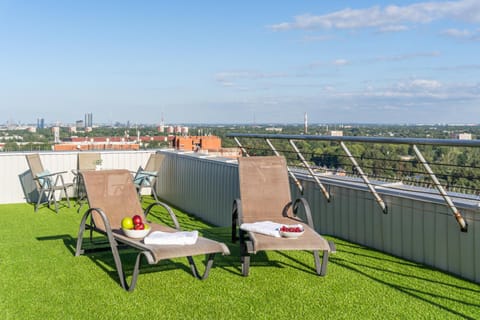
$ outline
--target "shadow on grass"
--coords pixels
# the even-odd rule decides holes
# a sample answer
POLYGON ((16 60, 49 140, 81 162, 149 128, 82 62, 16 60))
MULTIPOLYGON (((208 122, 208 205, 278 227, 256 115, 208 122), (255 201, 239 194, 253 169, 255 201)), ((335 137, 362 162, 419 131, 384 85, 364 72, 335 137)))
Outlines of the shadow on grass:
MULTIPOLYGON (((406 286, 399 282, 409 283, 407 278, 403 281, 394 281, 381 278, 367 272, 368 269, 384 272, 391 272, 406 278, 412 277, 410 274, 401 274, 380 268, 374 267, 370 265, 360 264, 357 262, 353 262, 336 257, 331 262, 354 272, 371 280, 399 291, 407 295, 432 305, 452 314, 468 319, 478 319, 478 316, 471 316, 457 311, 450 307, 431 300, 437 298, 451 301, 457 304, 474 307, 480 307, 480 305, 464 301, 465 300, 456 299, 449 295, 441 295, 434 292, 406 286), (433 298, 428 300, 427 296, 433 298)), ((420 278, 422 280, 431 282, 431 279, 420 278)))
MULTIPOLYGON (((83 248, 86 252, 82 255, 87 257, 92 261, 113 280, 120 285, 120 281, 110 246, 106 237, 94 237, 92 242, 88 238, 84 238, 83 248)), ((171 270, 175 270, 182 269, 191 275, 191 270, 185 257, 185 263, 168 259, 163 260, 156 264, 151 264, 146 263, 143 257, 140 270, 140 274, 144 274, 156 272, 165 272, 171 270)), ((119 252, 122 262, 122 267, 126 277, 131 277, 138 251, 129 246, 119 245, 119 252)), ((53 241, 62 240, 67 249, 75 256, 77 239, 70 236, 69 234, 43 237, 36 237, 40 241, 53 241)))
MULTIPOLYGON (((310 254, 311 256, 311 265, 305 263, 293 257, 289 254, 287 252, 281 251, 277 251, 277 253, 292 261, 294 263, 282 263, 292 268, 317 276, 319 275, 316 273, 314 256, 312 251, 299 250, 297 251, 301 251, 305 254, 310 254)), ((323 259, 322 253, 320 251, 320 259, 323 259)), ((328 271, 328 266, 327 269, 328 271)))
MULTIPOLYGON (((477 290, 470 288, 449 283, 436 279, 418 276, 412 273, 397 271, 387 270, 389 269, 375 267, 371 265, 361 264, 357 263, 357 265, 366 267, 371 269, 375 269, 382 272, 389 273, 400 276, 404 276, 413 279, 425 281, 462 290, 469 291, 475 293, 480 293, 480 290, 477 290)), ((430 267, 412 262, 395 260, 395 258, 389 259, 381 258, 377 256, 345 250, 342 249, 342 254, 345 254, 354 256, 358 262, 359 258, 363 258, 376 260, 382 262, 384 261, 390 264, 395 264, 407 267, 411 267, 422 270, 438 271, 439 270, 430 267)), ((351 247, 357 250, 367 250, 371 251, 374 249, 367 248, 360 246, 356 246, 349 244, 341 243, 342 247, 351 247)))
MULTIPOLYGON (((239 240, 235 243, 231 243, 231 228, 227 227, 211 227, 213 228, 199 229, 199 231, 203 236, 213 240, 225 243, 229 247, 230 255, 221 257, 220 261, 216 262, 217 266, 232 274, 243 276, 242 273, 239 240)), ((263 251, 251 255, 250 264, 250 268, 262 267, 277 268, 284 268, 286 264, 269 259, 268 255, 263 251)))
MULTIPOLYGON (((91 241, 88 236, 84 237, 82 249, 86 250, 82 255, 86 256, 118 284, 120 284, 118 274, 112 252, 106 237, 98 233, 91 241)), ((143 257, 140 270, 140 274, 144 274, 156 272, 166 272, 180 269, 192 275, 190 266, 186 257, 180 258, 162 260, 156 264, 149 265, 143 257)), ((235 275, 241 275, 240 255, 238 243, 235 245, 227 244, 232 254, 226 257, 218 253, 215 257, 210 273, 214 272, 217 268, 235 275)), ((122 263, 123 270, 127 279, 132 276, 134 265, 139 251, 129 246, 123 245, 119 245, 119 252, 122 263)), ((67 234, 62 234, 53 236, 37 237, 38 241, 56 241, 61 240, 72 255, 75 255, 77 239, 67 234)), ((213 240, 226 243, 227 231, 222 228, 197 229, 203 236, 213 240)), ((269 261, 265 253, 258 253, 255 259, 255 266, 282 267, 282 265, 275 262, 269 261)), ((204 273, 204 268, 207 261, 205 255, 193 256, 196 262, 202 261, 202 265, 197 265, 200 273, 204 273)))
MULTIPOLYGON (((412 266, 420 268, 428 268, 428 267, 421 265, 418 264, 414 262, 410 262, 405 260, 402 260, 393 256, 387 256, 385 253, 384 256, 380 257, 373 255, 369 255, 362 253, 363 254, 358 253, 354 253, 355 254, 362 257, 374 259, 388 262, 389 263, 398 264, 406 266, 412 266)), ((340 243, 342 247, 342 248, 347 247, 347 248, 351 248, 356 251, 361 250, 373 252, 383 253, 380 251, 367 247, 342 241, 340 243)), ((342 252, 352 253, 354 252, 352 251, 342 250, 342 252)))

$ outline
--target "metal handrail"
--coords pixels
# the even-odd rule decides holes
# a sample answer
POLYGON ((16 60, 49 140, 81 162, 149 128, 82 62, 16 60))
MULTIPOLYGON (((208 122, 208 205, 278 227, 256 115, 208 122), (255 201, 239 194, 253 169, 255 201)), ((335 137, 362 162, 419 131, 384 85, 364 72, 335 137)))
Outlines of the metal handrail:
POLYGON ((288 140, 288 139, 299 140, 309 140, 347 142, 353 142, 376 143, 386 144, 431 145, 453 146, 464 147, 480 147, 480 140, 467 140, 445 139, 410 138, 379 137, 351 136, 331 136, 309 135, 298 135, 276 134, 260 134, 238 133, 229 133, 225 135, 232 138, 236 137, 239 138, 243 137, 250 138, 275 139, 288 140))
MULTIPOLYGON (((356 136, 330 136, 308 135, 270 134, 230 133, 225 136, 233 138, 241 149, 245 150, 238 138, 255 138, 269 140, 269 139, 288 140, 298 155, 299 151, 293 143, 293 140, 338 142, 358 172, 360 172, 362 179, 374 197, 384 213, 387 213, 387 207, 375 188, 370 182, 368 178, 346 146, 344 142, 365 143, 390 144, 402 144, 412 146, 415 152, 416 157, 424 167, 438 192, 452 212, 459 225, 462 232, 468 231, 468 225, 460 212, 453 203, 451 199, 439 182, 436 176, 423 156, 416 145, 429 145, 455 147, 480 147, 480 140, 433 139, 419 138, 372 137, 356 136)), ((315 180, 315 175, 303 159, 303 163, 311 175, 315 180)), ((324 192, 326 199, 330 200, 328 193, 324 192)), ((275 154, 279 155, 277 150, 274 150, 275 154)), ((322 182, 318 182, 321 187, 323 187, 322 182)), ((304 159, 300 153, 299 158, 304 159)), ((268 143, 271 148, 271 143, 268 143)))

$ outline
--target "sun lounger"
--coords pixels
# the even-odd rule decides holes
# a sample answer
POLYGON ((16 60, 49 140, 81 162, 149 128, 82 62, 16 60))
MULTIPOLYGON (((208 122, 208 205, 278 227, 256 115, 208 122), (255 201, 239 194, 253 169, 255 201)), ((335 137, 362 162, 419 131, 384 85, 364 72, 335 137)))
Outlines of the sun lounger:
POLYGON ((315 231, 310 208, 306 199, 302 198, 291 201, 290 187, 285 157, 247 157, 239 159, 239 167, 240 199, 234 200, 232 215, 232 241, 235 242, 239 238, 240 242, 242 274, 248 277, 250 264, 250 255, 260 251, 275 250, 308 250, 313 252, 317 275, 326 275, 330 245, 328 241, 315 231), (280 236, 279 230, 282 225, 289 226, 300 226, 304 231, 302 235, 295 239, 280 236), (305 214, 306 221, 301 220, 296 214, 301 205, 305 214), (320 263, 319 251, 323 251, 322 263, 320 263))
POLYGON ((181 231, 177 218, 169 206, 161 202, 156 202, 147 207, 145 211, 142 210, 130 172, 126 170, 103 170, 101 171, 81 171, 80 173, 84 181, 89 207, 82 219, 79 231, 75 255, 78 256, 85 252, 82 246, 85 231, 89 229, 100 233, 106 236, 114 258, 117 271, 121 285, 125 290, 132 291, 136 284, 142 258, 149 264, 156 264, 162 260, 184 257, 188 259, 193 275, 199 279, 207 278, 216 254, 229 255, 229 249, 225 244, 199 236, 194 244, 186 245, 169 245, 145 244, 144 239, 138 239, 127 237, 121 229, 121 221, 126 216, 141 215, 143 220, 147 222, 148 215, 153 207, 160 206, 166 209, 172 221, 174 228, 165 225, 150 223, 151 233, 158 231, 173 233, 181 231), (128 284, 123 269, 119 248, 122 244, 139 251, 137 256, 130 285, 128 284), (204 274, 200 274, 192 257, 197 255, 207 255, 206 264, 204 274))

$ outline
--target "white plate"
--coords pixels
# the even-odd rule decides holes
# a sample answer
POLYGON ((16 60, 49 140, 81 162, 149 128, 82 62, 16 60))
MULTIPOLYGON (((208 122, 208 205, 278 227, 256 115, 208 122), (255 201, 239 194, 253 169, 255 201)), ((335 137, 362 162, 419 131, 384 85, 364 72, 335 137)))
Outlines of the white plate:
POLYGON ((279 232, 282 237, 289 238, 297 238, 304 234, 304 231, 298 232, 291 232, 279 231, 279 232))

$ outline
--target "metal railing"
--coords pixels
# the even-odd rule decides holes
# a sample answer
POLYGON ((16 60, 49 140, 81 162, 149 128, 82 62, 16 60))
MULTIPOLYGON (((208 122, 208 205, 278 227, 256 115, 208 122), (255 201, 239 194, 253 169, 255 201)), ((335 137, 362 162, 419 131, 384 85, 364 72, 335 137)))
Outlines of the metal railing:
MULTIPOLYGON (((316 183, 322 192, 326 200, 330 201, 330 194, 321 181, 319 171, 328 172, 339 170, 336 168, 318 167, 313 160, 315 154, 310 150, 301 151, 296 142, 326 142, 334 144, 338 143, 339 150, 343 150, 343 155, 336 154, 337 157, 346 157, 352 166, 351 176, 358 178, 368 189, 383 213, 388 214, 388 207, 378 191, 377 187, 401 189, 403 185, 408 186, 409 175, 404 175, 400 177, 384 177, 382 183, 376 182, 369 176, 372 172, 372 168, 360 163, 365 160, 378 161, 384 164, 388 162, 410 162, 417 169, 408 171, 409 173, 420 174, 424 177, 423 182, 428 176, 429 184, 435 192, 429 193, 440 196, 455 218, 462 232, 467 232, 468 224, 452 199, 456 197, 465 197, 465 195, 452 193, 446 189, 450 186, 444 181, 440 181, 431 166, 448 166, 461 169, 462 167, 455 164, 429 162, 417 146, 424 146, 428 148, 439 147, 450 147, 473 148, 480 147, 480 140, 427 139, 417 138, 364 137, 356 136, 328 136, 306 135, 268 134, 231 133, 226 136, 233 138, 244 154, 248 156, 252 151, 256 150, 263 154, 273 153, 278 156, 283 153, 292 164, 299 163, 316 183), (365 157, 351 152, 346 143, 354 144, 397 145, 408 145, 411 149, 410 160, 393 159, 365 157), (283 140, 288 142, 290 149, 286 148, 280 151, 271 140, 283 140), (246 145, 254 139, 263 139, 270 149, 262 149, 258 143, 253 146, 246 145), (249 140, 242 144, 241 139, 249 140), (310 160, 305 154, 310 153, 310 160), (288 154, 294 154, 293 158, 288 154)), ((302 187, 294 173, 290 169, 290 174, 301 192, 303 192, 302 187)), ((399 173, 393 164, 390 168, 381 168, 381 170, 399 173)), ((480 171, 480 167, 470 166, 463 167, 480 171)), ((480 189, 473 189, 474 195, 478 196, 480 189)))

